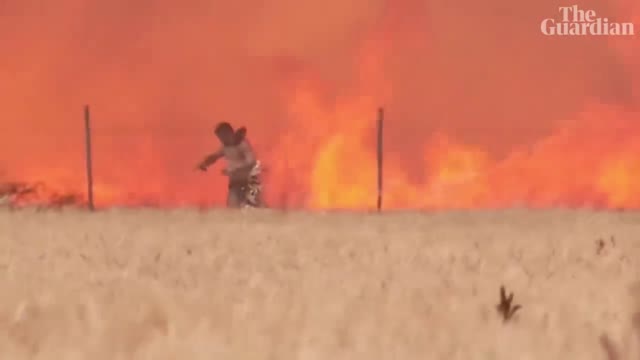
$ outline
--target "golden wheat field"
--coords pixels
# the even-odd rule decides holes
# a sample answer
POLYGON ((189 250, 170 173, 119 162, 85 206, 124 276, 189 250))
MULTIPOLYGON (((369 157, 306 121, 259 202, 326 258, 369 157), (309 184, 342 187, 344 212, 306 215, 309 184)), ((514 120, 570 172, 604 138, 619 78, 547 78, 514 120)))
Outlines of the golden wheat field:
POLYGON ((630 318, 639 305, 633 292, 640 275, 640 214, 579 211, 511 211, 364 214, 344 213, 284 213, 271 211, 121 210, 88 213, 77 210, 49 211, 1 211, 0 219, 0 359, 36 359, 174 359, 381 360, 444 359, 448 360, 607 359, 599 338, 606 333, 624 355, 634 355, 630 318), (501 285, 514 294, 513 302, 523 306, 505 323, 496 310, 501 285))

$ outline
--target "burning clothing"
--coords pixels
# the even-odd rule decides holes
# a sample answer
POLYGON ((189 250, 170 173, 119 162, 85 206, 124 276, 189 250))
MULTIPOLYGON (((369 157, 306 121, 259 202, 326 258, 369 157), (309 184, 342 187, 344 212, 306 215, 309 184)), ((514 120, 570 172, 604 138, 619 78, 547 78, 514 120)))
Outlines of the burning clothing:
POLYGON ((227 167, 223 170, 223 174, 229 177, 227 200, 227 206, 234 208, 248 206, 254 207, 261 206, 260 196, 261 192, 261 182, 260 178, 261 170, 260 162, 257 159, 251 145, 245 137, 246 133, 246 129, 242 128, 237 131, 218 131, 217 133, 223 145, 220 149, 206 158, 198 167, 204 171, 219 159, 225 158, 227 167))
POLYGON ((238 176, 230 177, 227 201, 227 207, 262 207, 263 205, 261 198, 262 192, 261 172, 262 172, 261 164, 258 160, 252 167, 247 174, 242 174, 242 177, 238 176))

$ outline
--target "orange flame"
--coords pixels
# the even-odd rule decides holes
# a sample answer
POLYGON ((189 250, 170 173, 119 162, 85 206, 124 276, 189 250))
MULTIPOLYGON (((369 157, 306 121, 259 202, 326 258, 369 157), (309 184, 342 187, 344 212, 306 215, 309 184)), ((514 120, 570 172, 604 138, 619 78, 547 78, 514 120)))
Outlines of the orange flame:
MULTIPOLYGON (((223 204, 226 188, 223 176, 193 171, 196 162, 217 147, 211 129, 218 120, 245 126, 266 167, 267 202, 276 207, 370 209, 376 206, 377 178, 375 126, 377 107, 386 107, 384 151, 384 208, 462 208, 590 206, 600 208, 640 208, 640 55, 638 38, 551 38, 541 35, 536 25, 542 18, 556 16, 556 4, 550 0, 509 6, 513 19, 503 13, 504 4, 498 0, 483 3, 482 10, 468 0, 474 16, 436 2, 413 1, 325 1, 309 7, 275 0, 268 9, 248 0, 240 6, 228 2, 185 0, 191 5, 178 9, 163 0, 152 5, 132 7, 128 1, 116 0, 99 5, 77 0, 61 0, 54 6, 33 7, 28 1, 8 0, 0 8, 0 45, 9 56, 0 58, 0 111, 5 127, 1 133, 0 180, 16 204, 87 201, 81 105, 89 101, 92 110, 95 192, 97 206, 146 205, 165 207, 223 204)), ((633 0, 617 0, 611 9, 595 8, 599 15, 640 25, 640 11, 633 0)))

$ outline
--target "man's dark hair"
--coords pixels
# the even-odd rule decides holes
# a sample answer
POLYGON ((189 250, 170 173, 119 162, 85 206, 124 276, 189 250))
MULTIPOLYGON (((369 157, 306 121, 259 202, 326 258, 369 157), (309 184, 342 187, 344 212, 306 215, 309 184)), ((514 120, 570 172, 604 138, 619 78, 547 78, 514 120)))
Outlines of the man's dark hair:
POLYGON ((230 123, 226 122, 220 122, 215 128, 215 134, 219 135, 224 134, 233 134, 234 130, 230 123))

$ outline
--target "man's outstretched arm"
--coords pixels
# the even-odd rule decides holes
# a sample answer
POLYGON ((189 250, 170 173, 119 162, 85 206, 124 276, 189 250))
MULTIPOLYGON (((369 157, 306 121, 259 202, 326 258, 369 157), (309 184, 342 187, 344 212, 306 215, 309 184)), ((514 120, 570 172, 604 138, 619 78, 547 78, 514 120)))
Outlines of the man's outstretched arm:
POLYGON ((223 157, 223 153, 222 149, 219 150, 207 156, 202 162, 198 164, 198 168, 203 171, 206 171, 207 168, 215 163, 221 158, 223 157))

